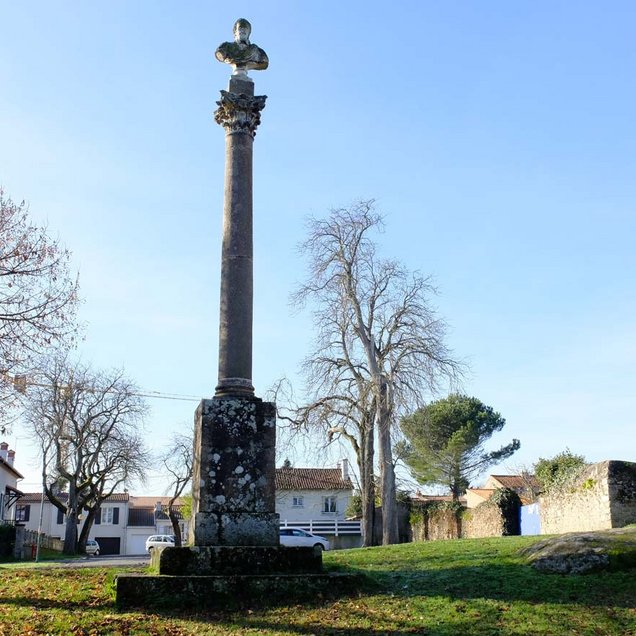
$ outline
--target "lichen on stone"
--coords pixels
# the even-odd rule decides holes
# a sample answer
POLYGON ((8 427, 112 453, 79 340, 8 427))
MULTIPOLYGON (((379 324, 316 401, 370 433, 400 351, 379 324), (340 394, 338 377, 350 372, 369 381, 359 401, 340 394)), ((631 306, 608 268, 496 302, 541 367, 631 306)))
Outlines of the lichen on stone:
POLYGON ((570 533, 540 541, 522 550, 531 565, 539 571, 548 573, 571 574, 584 574, 604 570, 621 570, 636 567, 636 527, 622 528, 596 532, 570 533))

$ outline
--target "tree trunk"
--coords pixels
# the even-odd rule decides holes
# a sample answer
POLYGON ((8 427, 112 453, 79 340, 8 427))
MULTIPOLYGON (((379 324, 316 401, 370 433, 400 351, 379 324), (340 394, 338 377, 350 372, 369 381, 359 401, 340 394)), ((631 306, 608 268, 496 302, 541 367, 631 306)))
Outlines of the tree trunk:
POLYGON ((96 511, 95 509, 90 509, 87 513, 86 519, 82 526, 79 536, 78 543, 78 551, 83 552, 85 551, 87 541, 92 527, 94 522, 96 511))
POLYGON ((388 397, 388 387, 384 382, 381 388, 381 397, 378 412, 378 427, 379 459, 382 495, 382 537, 383 546, 399 542, 395 477, 392 454, 392 442, 390 437, 391 421, 387 403, 388 397))
POLYGON ((65 529, 65 536, 64 540, 63 553, 67 555, 73 555, 77 553, 77 540, 78 536, 77 527, 77 520, 78 514, 76 508, 67 508, 67 515, 65 529))
POLYGON ((182 539, 181 530, 179 525, 179 521, 176 513, 173 509, 172 504, 172 500, 169 504, 168 509, 169 518, 170 518, 175 538, 175 547, 182 547, 182 539))
POLYGON ((373 469, 374 451, 374 443, 373 430, 366 427, 361 436, 360 456, 358 458, 358 463, 360 474, 360 479, 362 510, 362 525, 363 547, 369 547, 374 545, 375 505, 375 486, 373 469))

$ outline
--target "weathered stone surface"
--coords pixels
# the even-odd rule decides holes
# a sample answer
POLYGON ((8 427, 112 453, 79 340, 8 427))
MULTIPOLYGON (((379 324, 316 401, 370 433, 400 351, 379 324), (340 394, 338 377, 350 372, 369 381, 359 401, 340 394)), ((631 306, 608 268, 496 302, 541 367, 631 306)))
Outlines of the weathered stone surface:
POLYGON ((254 96, 254 85, 247 77, 231 77, 227 91, 223 91, 214 119, 226 130, 223 227, 220 304, 218 380, 215 395, 253 395, 252 376, 253 279, 253 139, 260 120, 260 113, 265 105, 265 96, 254 96))
POLYGON ((196 547, 169 547, 152 554, 151 568, 160 574, 173 575, 194 575, 259 574, 319 573, 322 569, 322 549, 311 547, 254 546, 214 546, 196 547))
POLYGON ((253 397, 231 397, 227 396, 202 401, 195 415, 195 450, 193 474, 193 517, 191 544, 199 546, 224 545, 279 545, 279 518, 275 511, 275 405, 253 397))
POLYGON ((617 570, 636 567, 636 526, 599 532, 577 533, 566 534, 541 541, 521 551, 528 559, 529 563, 537 570, 548 573, 573 574, 583 574, 603 570, 617 570))
POLYGON ((573 482, 568 484, 560 491, 555 491, 540 496, 541 534, 558 534, 568 532, 591 531, 622 527, 631 523, 636 523, 636 462, 608 460, 591 465, 582 470, 573 482))
POLYGON ((116 602, 118 610, 127 610, 138 607, 145 608, 200 608, 228 610, 249 606, 264 606, 314 600, 320 595, 334 597, 355 592, 364 583, 364 577, 360 575, 330 573, 318 574, 212 576, 118 575, 116 583, 117 589, 116 602))
POLYGON ((275 513, 227 513, 221 514, 217 513, 199 512, 194 516, 193 529, 195 536, 199 537, 197 545, 258 546, 277 546, 279 542, 279 515, 275 513))

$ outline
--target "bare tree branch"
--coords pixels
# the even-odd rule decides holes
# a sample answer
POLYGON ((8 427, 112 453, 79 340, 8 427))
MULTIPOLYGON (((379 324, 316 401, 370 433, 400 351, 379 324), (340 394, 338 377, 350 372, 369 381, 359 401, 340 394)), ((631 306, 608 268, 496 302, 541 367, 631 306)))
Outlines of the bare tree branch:
POLYGON ((38 385, 30 388, 25 397, 25 418, 40 446, 43 466, 43 487, 50 501, 66 515, 65 553, 72 554, 84 546, 95 514, 99 507, 116 489, 144 479, 150 462, 150 456, 138 431, 147 409, 144 399, 137 395, 137 389, 120 371, 96 372, 84 365, 71 363, 65 358, 55 358, 41 371, 38 385), (88 513, 78 544, 77 522, 82 509, 88 513), (58 487, 61 479, 68 484, 68 494, 62 498, 58 487))
POLYGON ((298 428, 322 427, 329 441, 341 437, 349 441, 357 457, 362 493, 366 545, 370 541, 374 496, 374 440, 377 435, 383 506, 383 543, 394 543, 397 539, 395 504, 395 480, 391 433, 399 416, 443 385, 458 382, 463 369, 445 343, 446 325, 430 305, 428 298, 434 291, 429 279, 408 272, 398 261, 380 259, 370 233, 383 230, 383 222, 372 201, 359 201, 349 208, 332 210, 327 219, 309 218, 307 238, 300 248, 309 260, 307 280, 293 295, 292 302, 298 308, 311 305, 316 328, 315 345, 301 367, 307 384, 305 404, 281 408, 281 419, 298 428))
POLYGON ((45 229, 33 225, 29 219, 27 205, 23 202, 17 205, 0 190, 0 419, 6 422, 7 414, 14 405, 16 396, 11 375, 29 372, 38 358, 54 349, 67 350, 74 344, 78 331, 75 319, 78 302, 78 278, 70 273, 70 252, 48 236, 45 229))

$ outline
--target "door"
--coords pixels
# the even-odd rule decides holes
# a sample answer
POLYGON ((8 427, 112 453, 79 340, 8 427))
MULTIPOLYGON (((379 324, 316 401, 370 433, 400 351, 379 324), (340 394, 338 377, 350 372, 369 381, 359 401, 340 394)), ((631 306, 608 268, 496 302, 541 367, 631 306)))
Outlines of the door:
POLYGON ((120 554, 120 537, 102 537, 96 536, 95 539, 99 544, 100 548, 100 555, 115 555, 120 554))
POLYGON ((145 544, 146 540, 150 534, 144 534, 142 535, 130 535, 128 538, 126 553, 132 555, 137 555, 146 554, 145 544))

